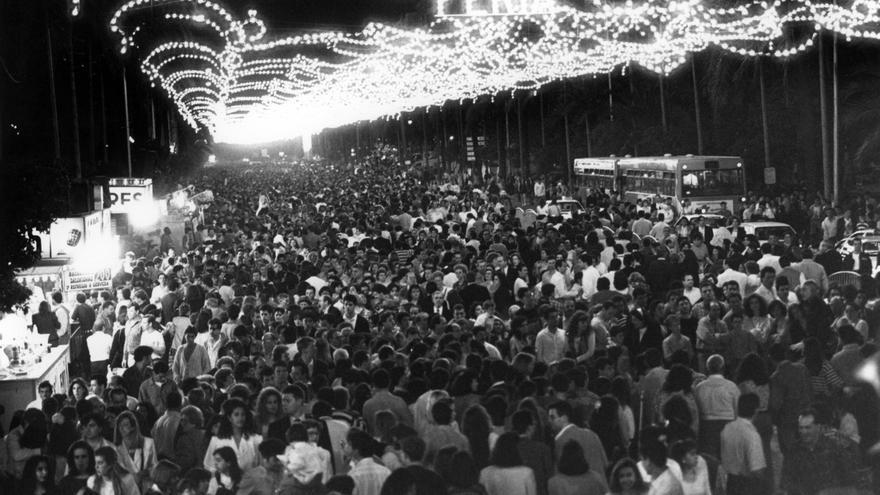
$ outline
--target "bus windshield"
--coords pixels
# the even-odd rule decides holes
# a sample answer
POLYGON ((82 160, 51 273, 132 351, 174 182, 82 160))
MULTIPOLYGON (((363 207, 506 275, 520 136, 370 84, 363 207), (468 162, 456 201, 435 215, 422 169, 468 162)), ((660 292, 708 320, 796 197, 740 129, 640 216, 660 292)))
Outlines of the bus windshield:
POLYGON ((695 170, 683 172, 682 177, 682 193, 684 197, 721 196, 734 196, 739 197, 744 193, 742 169, 719 169, 717 170, 695 170))

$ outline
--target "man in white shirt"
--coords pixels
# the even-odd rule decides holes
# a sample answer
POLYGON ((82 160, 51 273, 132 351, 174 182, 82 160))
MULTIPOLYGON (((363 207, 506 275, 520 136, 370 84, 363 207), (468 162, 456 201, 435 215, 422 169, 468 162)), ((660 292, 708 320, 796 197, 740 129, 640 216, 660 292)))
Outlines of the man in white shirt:
POLYGON ((692 306, 696 304, 702 297, 702 294, 699 288, 695 287, 695 282, 694 278, 692 274, 686 274, 683 278, 683 295, 688 298, 692 306))
POLYGON ((712 232, 712 240, 710 241, 710 245, 720 247, 724 247, 724 241, 728 240, 732 242, 734 240, 734 236, 728 228, 722 225, 718 225, 712 232))
POLYGON ((826 211, 826 218, 821 222, 821 226, 823 234, 823 241, 835 241, 838 235, 838 219, 833 208, 828 208, 826 211))
POLYGON ((542 316, 544 320, 545 326, 538 334, 535 341, 536 355, 537 361, 550 364, 563 358, 566 345, 566 338, 565 331, 558 328, 558 313, 554 306, 546 305, 542 309, 542 316))
POLYGON ((109 356, 113 338, 111 334, 112 328, 104 328, 95 331, 87 337, 87 345, 91 359, 91 374, 99 374, 106 375, 109 361, 109 356))
POLYGON ((777 274, 783 270, 780 264, 780 257, 772 254, 772 246, 769 242, 761 246, 762 257, 757 262, 759 268, 772 267, 777 274))
POLYGON ((645 212, 639 212, 638 217, 631 225, 631 229, 633 233, 641 237, 649 234, 651 230, 652 225, 645 212))
POLYGON ((774 268, 767 266, 761 270, 760 274, 761 284, 755 292, 757 294, 763 298, 768 305, 772 302, 777 299, 777 294, 774 286, 776 279, 776 272, 774 268))
POLYGON ((737 418, 737 402, 740 395, 740 391, 737 385, 723 376, 725 362, 723 357, 717 354, 709 357, 706 363, 707 378, 694 388, 694 394, 698 408, 700 412, 699 435, 701 451, 706 452, 716 457, 720 457, 721 443, 721 433, 726 425, 737 418))
POLYGON ((390 475, 390 470, 374 461, 372 455, 372 448, 375 441, 365 431, 355 428, 351 428, 346 435, 346 439, 343 449, 345 457, 349 459, 351 468, 347 475, 353 479, 355 486, 352 495, 379 495, 385 481, 390 475))
POLYGON ((716 284, 718 287, 722 287, 729 281, 734 281, 738 284, 741 295, 745 298, 745 289, 747 285, 748 275, 741 271, 739 271, 742 259, 738 256, 734 255, 723 260, 724 271, 718 275, 716 284))
POLYGON ((59 338, 59 345, 65 345, 69 343, 70 336, 69 332, 70 328, 70 311, 63 303, 63 298, 61 293, 56 291, 52 295, 52 308, 60 324, 59 328, 56 332, 59 338))
POLYGON ((682 474, 680 465, 674 460, 668 458, 667 447, 661 438, 663 435, 662 430, 656 427, 648 427, 640 434, 639 451, 641 459, 637 464, 641 477, 650 487, 648 494, 653 495, 683 495, 682 474))
POLYGON ((583 291, 582 299, 588 300, 596 293, 598 280, 601 276, 600 271, 596 265, 598 261, 598 258, 594 258, 588 254, 583 254, 581 259, 585 266, 584 271, 583 269, 581 283, 583 291))
POLYGON ((549 275, 548 282, 554 286, 554 297, 559 298, 564 297, 566 290, 565 277, 561 271, 565 269, 565 265, 564 261, 556 261, 549 275))
POLYGON ((753 423, 760 403, 759 397, 753 393, 748 393, 741 396, 738 401, 738 418, 726 425, 721 432, 721 463, 728 475, 727 493, 732 495, 761 493, 764 483, 764 473, 767 466, 761 437, 753 423))
POLYGON ((669 225, 665 222, 665 218, 664 214, 660 213, 658 215, 658 222, 651 228, 650 235, 655 238, 658 242, 662 243, 666 236, 666 234, 669 229, 669 225))
POLYGON ((42 405, 43 401, 51 397, 54 391, 53 386, 49 381, 44 381, 39 384, 38 389, 38 396, 35 400, 28 404, 25 410, 30 409, 38 409, 42 410, 42 405))

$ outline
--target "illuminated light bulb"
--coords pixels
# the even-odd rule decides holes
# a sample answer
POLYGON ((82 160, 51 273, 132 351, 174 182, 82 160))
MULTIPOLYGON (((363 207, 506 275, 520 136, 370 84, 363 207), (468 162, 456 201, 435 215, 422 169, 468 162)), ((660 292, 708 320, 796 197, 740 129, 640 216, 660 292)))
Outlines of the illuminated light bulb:
MULTIPOLYGON (((507 93, 513 98, 517 90, 534 92, 549 82, 589 75, 605 74, 619 67, 624 75, 630 62, 667 76, 686 63, 687 55, 714 46, 741 56, 791 57, 812 47, 818 30, 830 29, 849 39, 879 39, 876 23, 880 0, 854 0, 850 6, 821 3, 817 0, 766 0, 730 8, 707 7, 702 0, 673 1, 629 0, 618 6, 595 0, 591 11, 581 11, 551 0, 532 1, 528 10, 491 15, 441 17, 422 28, 407 28, 371 22, 358 33, 324 32, 266 38, 267 27, 254 10, 248 10, 246 19, 238 19, 213 0, 152 0, 151 5, 165 13, 165 22, 211 27, 217 37, 216 42, 150 41, 147 54, 141 56, 141 69, 150 81, 167 93, 188 125, 210 129, 217 141, 287 139, 363 120, 369 121, 451 101, 465 101, 507 93), (784 25, 806 23, 814 28, 804 41, 792 46, 782 37, 784 25), (330 52, 330 58, 303 55, 310 46, 330 52), (196 5, 200 14, 191 14, 196 5)), ((121 51, 137 47, 143 20, 137 7, 148 0, 129 0, 112 15, 109 29, 120 37, 121 51)), ((502 5, 524 5, 511 0, 466 3, 465 8, 486 13, 502 5)))

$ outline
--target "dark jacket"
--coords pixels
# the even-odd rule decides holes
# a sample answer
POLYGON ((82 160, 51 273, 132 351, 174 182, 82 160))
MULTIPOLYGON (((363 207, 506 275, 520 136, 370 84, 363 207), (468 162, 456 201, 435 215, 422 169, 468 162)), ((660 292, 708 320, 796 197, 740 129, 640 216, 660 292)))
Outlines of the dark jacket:
POLYGON ((60 323, 54 312, 47 313, 37 313, 32 316, 33 323, 36 328, 38 333, 43 335, 48 334, 48 343, 53 346, 58 344, 59 338, 56 330, 60 329, 60 323))
POLYGON ((87 331, 92 330, 94 324, 96 319, 96 314, 94 309, 90 306, 86 304, 78 304, 75 308, 71 315, 71 321, 79 324, 79 329, 87 331))
POLYGON ((116 368, 122 368, 122 362, 125 351, 125 328, 121 328, 114 334, 109 355, 109 366, 111 369, 116 368))
POLYGON ((186 472, 190 469, 197 467, 203 467, 202 465, 205 453, 206 444, 204 440, 204 432, 199 429, 194 429, 186 433, 179 429, 175 438, 174 447, 174 453, 171 460, 181 468, 181 472, 186 472))
POLYGON ((646 350, 650 348, 662 349, 663 338, 662 333, 658 325, 652 322, 646 322, 646 329, 644 334, 640 338, 638 330, 631 326, 627 328, 624 338, 624 344, 632 356, 637 356, 646 350))
POLYGON ((274 438, 282 441, 287 444, 286 433, 292 424, 291 420, 289 416, 285 416, 269 424, 267 434, 267 438, 274 438))
POLYGON ((547 444, 526 438, 520 438, 517 448, 522 459, 524 465, 532 469, 535 477, 538 495, 547 495, 547 485, 554 472, 553 453, 547 444))
MULTIPOLYGON (((863 252, 859 257, 859 264, 860 264, 858 272, 861 276, 865 277, 865 276, 869 277, 872 275, 873 267, 870 257, 863 252)), ((842 257, 838 265, 840 271, 854 271, 853 269, 855 262, 852 255, 842 257)))

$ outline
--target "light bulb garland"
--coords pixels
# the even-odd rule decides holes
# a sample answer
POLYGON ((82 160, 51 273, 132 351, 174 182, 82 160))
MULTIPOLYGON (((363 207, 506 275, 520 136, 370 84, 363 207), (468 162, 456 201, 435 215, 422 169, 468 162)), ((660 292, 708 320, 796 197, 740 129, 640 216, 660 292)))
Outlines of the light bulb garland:
POLYGON ((438 1, 436 19, 423 29, 370 22, 357 34, 330 31, 269 38, 267 26, 253 9, 241 20, 212 0, 128 0, 111 16, 110 31, 119 37, 121 53, 144 45, 141 68, 151 83, 165 90, 186 122, 194 128, 206 127, 218 142, 249 143, 288 139, 359 121, 391 116, 423 107, 442 106, 445 101, 465 101, 520 91, 535 91, 545 84, 579 76, 611 73, 617 68, 629 73, 633 64, 665 76, 685 64, 688 55, 714 46, 739 56, 788 58, 811 48, 821 30, 833 31, 846 39, 880 39, 880 0, 852 0, 836 4, 807 0, 756 1, 729 8, 708 7, 702 0, 591 1, 582 11, 555 0, 438 1), (150 45, 141 32, 150 18, 148 8, 162 9, 164 21, 211 33, 199 41, 164 41, 150 45), (800 32, 798 41, 786 42, 786 33, 795 29, 800 32))

